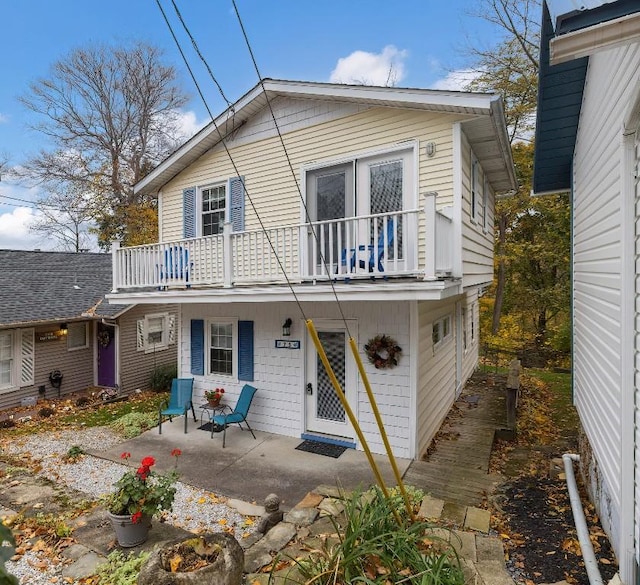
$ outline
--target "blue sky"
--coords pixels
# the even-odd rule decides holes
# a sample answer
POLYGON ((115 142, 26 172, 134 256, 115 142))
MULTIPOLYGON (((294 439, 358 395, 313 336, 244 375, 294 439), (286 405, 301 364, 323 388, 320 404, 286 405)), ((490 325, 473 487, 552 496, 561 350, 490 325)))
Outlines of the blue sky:
MULTIPOLYGON (((412 87, 455 88, 459 72, 464 70, 466 63, 462 49, 466 44, 488 45, 497 33, 487 22, 469 15, 480 4, 475 0, 339 0, 310 1, 306 0, 236 0, 262 74, 266 77, 301 80, 349 82, 355 80, 381 84, 391 62, 397 75, 396 85, 412 87)), ((11 165, 19 165, 28 155, 47 145, 44 138, 28 127, 35 121, 16 98, 27 91, 30 81, 47 75, 51 65, 74 48, 100 43, 112 43, 142 39, 164 48, 167 61, 178 69, 182 85, 192 98, 183 111, 184 129, 187 134, 206 122, 206 113, 185 69, 155 0, 111 0, 107 2, 72 0, 25 0, 3 3, 0 13, 4 26, 0 41, 0 152, 8 157, 11 165)), ((230 0, 175 0, 184 18, 227 96, 233 102, 256 84, 257 79, 230 0)), ((50 248, 51 244, 42 241, 29 232, 28 223, 33 220, 34 208, 9 197, 34 201, 40 194, 36 188, 28 189, 5 178, 0 181, 0 248, 50 248)), ((170 0, 161 0, 215 114, 225 105, 199 63, 175 15, 170 0)))

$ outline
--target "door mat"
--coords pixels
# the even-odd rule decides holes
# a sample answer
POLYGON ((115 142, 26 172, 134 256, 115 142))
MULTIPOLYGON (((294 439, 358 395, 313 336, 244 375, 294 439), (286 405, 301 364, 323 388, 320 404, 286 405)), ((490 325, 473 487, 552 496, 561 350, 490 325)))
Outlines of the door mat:
POLYGON ((305 440, 294 449, 335 458, 337 458, 347 449, 344 446, 321 442, 308 440, 305 440))
POLYGON ((213 426, 213 432, 215 433, 220 432, 223 430, 223 426, 210 422, 208 422, 203 425, 197 428, 200 430, 206 431, 210 433, 212 430, 212 424, 213 426))

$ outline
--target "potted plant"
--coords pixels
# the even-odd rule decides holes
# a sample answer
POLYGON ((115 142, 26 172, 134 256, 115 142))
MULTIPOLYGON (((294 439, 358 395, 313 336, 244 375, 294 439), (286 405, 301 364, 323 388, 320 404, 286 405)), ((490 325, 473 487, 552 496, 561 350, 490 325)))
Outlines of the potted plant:
MULTIPOLYGON (((177 460, 181 453, 180 449, 173 449, 171 455, 176 458, 175 468, 163 475, 151 469, 155 464, 155 458, 148 456, 143 458, 140 465, 136 470, 130 469, 114 484, 115 490, 107 496, 106 503, 109 515, 116 534, 116 539, 121 547, 133 547, 146 541, 151 525, 151 518, 162 510, 171 510, 176 492, 175 484, 178 478, 177 469, 177 460)), ((125 452, 120 455, 125 462, 131 457, 131 453, 125 452)))
POLYGON ((205 396, 210 406, 218 406, 225 392, 224 388, 216 388, 213 390, 205 390, 205 396))

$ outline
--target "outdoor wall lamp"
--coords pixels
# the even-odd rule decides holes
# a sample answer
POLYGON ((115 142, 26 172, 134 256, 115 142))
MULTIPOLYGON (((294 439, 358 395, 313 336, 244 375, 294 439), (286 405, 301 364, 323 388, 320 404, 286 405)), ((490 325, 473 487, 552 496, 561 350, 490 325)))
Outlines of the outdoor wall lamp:
POLYGON ((435 155, 436 149, 436 143, 434 142, 429 142, 427 143, 426 144, 426 154, 428 157, 432 157, 435 155))
POLYGON ((60 326, 59 330, 61 335, 67 335, 68 331, 68 328, 67 323, 61 323, 60 326))
POLYGON ((292 320, 291 318, 287 318, 284 323, 282 327, 282 335, 285 336, 290 336, 291 334, 291 330, 292 320))

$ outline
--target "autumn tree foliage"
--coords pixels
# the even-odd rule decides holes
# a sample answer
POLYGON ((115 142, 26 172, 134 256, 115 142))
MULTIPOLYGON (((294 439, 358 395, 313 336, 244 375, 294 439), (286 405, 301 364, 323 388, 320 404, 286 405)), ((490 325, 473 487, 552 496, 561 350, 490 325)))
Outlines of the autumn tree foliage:
POLYGON ((570 211, 568 195, 562 194, 539 197, 531 197, 534 150, 533 141, 538 81, 541 9, 539 0, 483 0, 476 15, 494 24, 498 33, 496 43, 489 47, 472 47, 468 49, 475 77, 467 89, 496 92, 502 95, 519 187, 516 193, 498 200, 496 204, 495 249, 495 279, 490 296, 484 300, 483 328, 489 339, 503 346, 517 347, 528 346, 542 349, 551 346, 561 351, 568 351, 568 336, 570 312, 570 211))
POLYGON ((52 65, 48 76, 32 82, 27 93, 20 98, 25 107, 36 115, 35 129, 47 138, 47 146, 24 163, 21 176, 43 186, 45 190, 60 194, 72 190, 90 195, 92 215, 97 228, 100 247, 107 248, 112 240, 120 240, 127 245, 156 239, 156 212, 154 199, 134 194, 132 186, 174 149, 180 136, 178 124, 179 108, 186 103, 186 96, 177 84, 175 69, 163 63, 161 50, 148 44, 138 42, 130 45, 112 46, 100 45, 76 49, 52 65))

